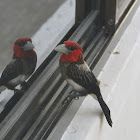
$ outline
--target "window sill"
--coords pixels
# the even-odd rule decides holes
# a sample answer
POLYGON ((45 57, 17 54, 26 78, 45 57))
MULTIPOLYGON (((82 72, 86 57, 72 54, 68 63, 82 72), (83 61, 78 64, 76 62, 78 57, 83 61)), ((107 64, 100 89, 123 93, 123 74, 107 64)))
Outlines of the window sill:
POLYGON ((140 41, 140 34, 139 30, 140 20, 138 17, 140 13, 140 7, 136 12, 132 21, 123 34, 120 40, 118 41, 120 35, 130 20, 131 15, 136 7, 131 11, 131 12, 128 17, 126 17, 125 21, 118 30, 111 42, 107 50, 106 51, 106 55, 102 57, 100 62, 97 65, 94 70, 95 74, 98 75, 98 79, 102 82, 100 88, 101 88, 102 94, 106 102, 110 108, 113 122, 113 128, 110 128, 105 118, 99 105, 91 96, 87 96, 85 99, 81 97, 78 101, 74 101, 73 103, 60 122, 49 139, 54 139, 52 140, 58 139, 60 136, 62 140, 79 140, 79 137, 81 140, 100 139, 98 138, 105 139, 111 139, 116 137, 118 140, 118 132, 120 132, 119 139, 129 139, 131 133, 131 136, 135 136, 136 138, 139 136, 139 132, 135 131, 140 129, 137 123, 138 120, 135 120, 135 114, 140 115, 137 114, 138 106, 138 100, 135 104, 136 98, 139 99, 138 91, 140 90, 138 84, 135 85, 134 82, 139 83, 139 75, 140 67, 138 67, 140 56, 139 49, 138 45, 140 41), (96 71, 100 69, 100 67, 102 60, 106 59, 107 55, 110 55, 108 60, 103 68, 100 73, 96 71), (82 104, 77 112, 72 119, 72 115, 75 111, 82 100, 84 100, 82 104), (67 128, 61 137, 60 135, 64 129, 69 120, 71 121, 67 128), (133 135, 132 134, 131 125, 135 127, 133 135), (119 52, 119 54, 110 54, 112 52, 119 52), (133 100, 132 107, 129 103, 133 100), (132 93, 135 94, 136 97, 132 97, 132 93), (135 113, 131 114, 133 108, 135 113), (127 134, 123 134, 124 131, 127 131, 127 134), (128 117, 128 120, 126 116, 131 116, 132 118, 128 117), (115 49, 112 49, 115 44, 115 49), (135 66, 138 69, 134 69, 135 66))

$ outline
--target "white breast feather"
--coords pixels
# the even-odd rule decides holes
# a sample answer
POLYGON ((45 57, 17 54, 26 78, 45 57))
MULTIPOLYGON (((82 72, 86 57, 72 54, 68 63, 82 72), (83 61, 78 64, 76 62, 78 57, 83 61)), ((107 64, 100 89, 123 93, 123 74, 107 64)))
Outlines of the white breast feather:
POLYGON ((66 80, 68 83, 69 84, 78 92, 80 92, 78 93, 82 92, 86 90, 81 86, 72 80, 70 79, 66 79, 66 80))

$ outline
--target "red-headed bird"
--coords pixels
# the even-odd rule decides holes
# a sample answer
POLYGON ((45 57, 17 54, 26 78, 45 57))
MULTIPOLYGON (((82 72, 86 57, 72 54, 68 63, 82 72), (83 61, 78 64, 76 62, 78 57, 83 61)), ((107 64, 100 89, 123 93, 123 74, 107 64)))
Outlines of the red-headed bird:
POLYGON ((90 69, 86 63, 83 58, 83 50, 81 46, 79 44, 72 41, 65 41, 64 43, 56 47, 55 50, 62 53, 61 57, 60 58, 60 66, 61 72, 66 81, 80 94, 76 96, 85 96, 89 94, 93 96, 93 97, 97 99, 103 111, 109 125, 112 127, 112 122, 109 108, 108 107, 104 101, 102 96, 100 90, 97 79, 96 78, 93 73, 90 69))
POLYGON ((15 41, 13 48, 13 57, 11 61, 5 68, 2 73, 0 80, 0 84, 1 90, 2 91, 7 88, 11 90, 12 90, 16 91, 15 87, 18 85, 24 85, 26 79, 28 79, 34 71, 36 66, 37 60, 37 56, 35 51, 33 50, 34 46, 32 43, 32 40, 29 38, 21 38, 15 41), (2 88, 3 87, 5 88, 2 88))

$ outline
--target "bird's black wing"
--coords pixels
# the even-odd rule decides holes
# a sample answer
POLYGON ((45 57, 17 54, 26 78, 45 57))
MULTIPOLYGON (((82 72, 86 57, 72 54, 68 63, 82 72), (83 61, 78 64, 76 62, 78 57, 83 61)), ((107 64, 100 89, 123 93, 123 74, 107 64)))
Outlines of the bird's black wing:
POLYGON ((68 69, 67 70, 67 76, 75 82, 85 88, 89 93, 93 93, 97 95, 95 96, 101 96, 100 91, 98 84, 98 82, 92 71, 90 71, 88 67, 85 63, 83 64, 77 65, 79 64, 71 63, 68 69))
POLYGON ((1 79, 3 82, 3 83, 7 84, 6 83, 20 75, 22 73, 22 69, 23 65, 20 59, 21 58, 15 58, 17 59, 13 59, 5 68, 2 73, 1 78, 1 79))
POLYGON ((75 82, 83 87, 90 93, 92 93, 96 95, 100 105, 103 111, 110 126, 112 127, 112 122, 111 118, 110 111, 107 105, 104 101, 101 94, 100 89, 98 85, 98 82, 96 78, 92 72, 93 71, 90 71, 86 63, 78 65, 79 64, 72 63, 71 64, 67 70, 67 76, 75 82))

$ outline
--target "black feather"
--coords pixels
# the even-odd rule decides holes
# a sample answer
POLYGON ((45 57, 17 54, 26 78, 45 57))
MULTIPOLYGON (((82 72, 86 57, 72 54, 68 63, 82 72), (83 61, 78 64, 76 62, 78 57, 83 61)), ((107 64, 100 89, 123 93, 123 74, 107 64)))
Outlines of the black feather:
POLYGON ((8 82, 19 76, 20 75, 27 75, 27 77, 31 75, 34 71, 36 66, 37 60, 37 56, 36 56, 33 58, 29 59, 23 58, 19 58, 14 55, 13 54, 13 58, 12 60, 5 68, 2 73, 0 80, 0 84, 1 86, 3 85, 12 90, 13 90, 16 85, 13 85, 8 82))
POLYGON ((103 111, 107 121, 110 126, 112 127, 112 122, 109 108, 108 107, 104 101, 102 97, 97 97, 100 105, 103 111))
POLYGON ((22 62, 20 58, 16 58, 18 59, 13 59, 5 68, 3 72, 2 71, 1 79, 4 85, 11 80, 15 78, 21 74, 22 72, 23 66, 22 62))
POLYGON ((110 114, 110 111, 108 107, 104 101, 102 97, 98 83, 98 82, 92 71, 90 71, 87 65, 85 64, 87 63, 82 64, 70 63, 66 62, 68 63, 60 63, 61 70, 63 75, 65 78, 69 78, 71 79, 78 84, 84 88, 87 92, 87 94, 94 94, 96 95, 100 105, 108 122, 110 126, 112 126, 112 122, 110 114))
POLYGON ((71 63, 69 67, 68 67, 66 71, 66 76, 67 74, 68 78, 72 79, 72 80, 86 89, 88 93, 93 93, 97 96, 101 96, 100 91, 98 84, 98 82, 92 71, 91 71, 87 68, 85 64, 78 65, 74 63, 71 63))

